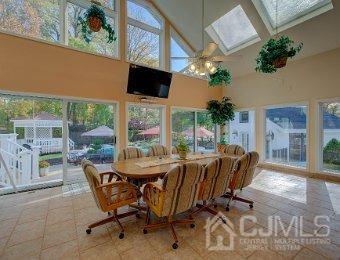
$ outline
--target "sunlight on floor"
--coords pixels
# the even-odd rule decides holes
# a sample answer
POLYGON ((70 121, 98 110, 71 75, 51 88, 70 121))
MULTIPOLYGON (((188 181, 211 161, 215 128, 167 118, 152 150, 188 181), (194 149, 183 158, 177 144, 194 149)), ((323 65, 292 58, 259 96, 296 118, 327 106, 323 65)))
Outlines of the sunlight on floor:
POLYGON ((334 210, 336 214, 340 214, 340 186, 339 184, 331 183, 325 182, 327 188, 329 197, 332 204, 334 210))

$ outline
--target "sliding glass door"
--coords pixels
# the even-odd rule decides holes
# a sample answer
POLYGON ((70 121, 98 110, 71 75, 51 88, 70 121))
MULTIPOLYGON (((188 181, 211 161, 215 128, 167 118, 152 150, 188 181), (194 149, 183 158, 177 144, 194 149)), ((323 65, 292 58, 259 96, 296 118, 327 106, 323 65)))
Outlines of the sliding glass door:
POLYGON ((67 154, 67 167, 66 182, 73 182, 84 181, 85 177, 80 166, 82 159, 87 159, 91 161, 95 164, 99 171, 103 172, 111 170, 111 165, 114 159, 116 152, 116 146, 115 105, 112 104, 72 101, 67 103, 67 112, 68 134, 67 142, 69 143, 69 148, 67 154))

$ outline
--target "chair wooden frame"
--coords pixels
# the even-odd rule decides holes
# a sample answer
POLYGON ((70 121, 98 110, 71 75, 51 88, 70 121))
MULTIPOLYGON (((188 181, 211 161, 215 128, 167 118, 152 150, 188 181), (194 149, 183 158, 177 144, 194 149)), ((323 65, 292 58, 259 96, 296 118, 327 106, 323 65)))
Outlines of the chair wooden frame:
MULTIPOLYGON (((124 229, 119 219, 127 217, 133 215, 135 215, 139 212, 136 210, 131 211, 120 214, 117 214, 117 209, 122 206, 129 205, 137 201, 137 192, 135 187, 129 183, 121 180, 121 176, 114 172, 106 172, 102 173, 98 173, 100 178, 100 184, 94 176, 92 181, 94 184, 93 190, 91 186, 92 193, 97 201, 97 206, 104 212, 108 212, 109 216, 102 220, 96 222, 89 225, 85 232, 90 235, 92 228, 94 228, 103 225, 107 223, 115 222, 119 225, 120 229, 119 237, 120 239, 124 238, 124 229), (124 193, 131 194, 130 198, 125 198, 121 195, 124 193), (115 190, 116 199, 112 201, 113 190, 115 190), (108 182, 104 183, 104 177, 108 175, 108 182), (112 180, 115 176, 117 180, 112 180)), ((85 165, 85 170, 86 172, 86 167, 90 166, 95 167, 92 165, 85 165)))

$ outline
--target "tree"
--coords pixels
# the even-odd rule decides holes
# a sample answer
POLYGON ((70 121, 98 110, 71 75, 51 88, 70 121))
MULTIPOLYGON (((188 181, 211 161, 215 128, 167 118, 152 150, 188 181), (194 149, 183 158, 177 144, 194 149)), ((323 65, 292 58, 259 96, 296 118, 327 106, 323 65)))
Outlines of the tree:
POLYGON ((334 138, 330 140, 324 148, 323 151, 323 158, 325 162, 333 164, 337 164, 340 165, 340 141, 334 138))

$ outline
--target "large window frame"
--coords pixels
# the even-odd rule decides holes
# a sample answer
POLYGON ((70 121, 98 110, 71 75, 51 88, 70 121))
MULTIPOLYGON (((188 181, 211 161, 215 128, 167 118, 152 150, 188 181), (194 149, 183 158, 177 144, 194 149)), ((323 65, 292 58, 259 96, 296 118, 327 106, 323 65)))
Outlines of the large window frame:
POLYGON ((310 105, 308 101, 302 101, 302 102, 278 104, 265 106, 262 107, 262 140, 263 138, 262 145, 262 151, 261 160, 264 165, 279 167, 296 170, 307 172, 311 171, 310 170, 310 117, 309 119, 310 111, 310 105), (305 167, 301 167, 290 165, 287 163, 278 163, 266 160, 266 111, 267 109, 271 109, 291 107, 296 107, 305 106, 306 108, 306 165, 305 167))
POLYGON ((126 0, 126 7, 125 14, 126 20, 125 29, 126 33, 125 38, 125 61, 131 63, 143 66, 148 66, 145 64, 128 60, 128 35, 127 31, 129 25, 151 33, 155 34, 159 36, 159 66, 154 68, 161 68, 161 69, 165 67, 164 56, 164 51, 165 35, 164 31, 165 22, 162 16, 151 4, 144 0, 126 0), (132 18, 128 17, 127 2, 129 1, 137 5, 141 6, 151 13, 156 20, 161 24, 160 29, 157 28, 132 18))
POLYGON ((166 124, 166 109, 167 109, 166 105, 155 104, 143 103, 130 102, 126 102, 125 105, 125 116, 126 120, 125 125, 125 135, 126 135, 125 139, 126 147, 128 147, 129 139, 129 134, 128 136, 129 128, 129 123, 130 119, 129 114, 129 108, 135 106, 153 108, 160 109, 160 144, 166 146, 167 144, 167 140, 166 142, 167 137, 166 124))
POLYGON ((323 115, 322 104, 325 103, 331 103, 333 102, 340 103, 340 97, 334 97, 336 98, 324 99, 316 100, 315 104, 316 110, 316 116, 317 116, 315 124, 316 134, 316 147, 317 147, 315 156, 316 160, 316 171, 321 174, 324 175, 334 176, 339 177, 339 173, 334 173, 330 171, 325 170, 323 166, 323 156, 324 134, 323 119, 323 115))
MULTIPOLYGON (((194 131, 193 135, 194 139, 194 151, 192 152, 198 152, 197 147, 197 129, 198 125, 197 120, 197 113, 200 112, 205 112, 208 110, 204 109, 195 108, 176 106, 171 106, 170 109, 170 146, 172 150, 173 144, 172 136, 173 128, 172 121, 172 117, 174 110, 180 110, 188 112, 194 112, 194 131)), ((218 131, 216 123, 214 126, 214 146, 215 152, 217 151, 217 147, 218 131)))

